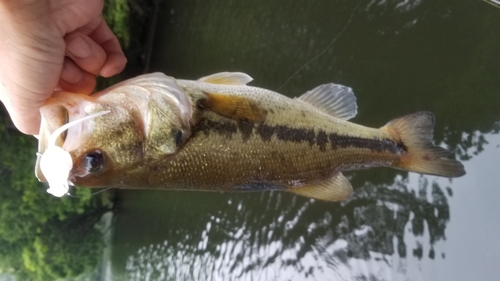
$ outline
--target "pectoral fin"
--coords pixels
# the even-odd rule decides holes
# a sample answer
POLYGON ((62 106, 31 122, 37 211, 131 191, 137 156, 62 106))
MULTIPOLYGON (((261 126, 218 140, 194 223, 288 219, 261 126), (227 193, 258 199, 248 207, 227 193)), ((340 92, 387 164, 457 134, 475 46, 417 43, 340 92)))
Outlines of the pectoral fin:
POLYGON ((241 120, 258 123, 262 123, 265 119, 267 115, 267 110, 263 109, 255 102, 249 99, 243 97, 231 95, 221 94, 216 94, 206 93, 206 99, 199 102, 201 106, 208 109, 221 115, 232 119, 241 120))
POLYGON ((214 84, 235 85, 245 85, 253 80, 250 76, 244 73, 240 72, 222 72, 200 78, 198 81, 208 83, 214 84))
POLYGON ((327 201, 341 201, 347 199, 351 195, 352 191, 352 187, 349 181, 339 172, 331 179, 321 183, 315 185, 302 187, 298 188, 292 188, 287 191, 303 196, 315 199, 327 201))

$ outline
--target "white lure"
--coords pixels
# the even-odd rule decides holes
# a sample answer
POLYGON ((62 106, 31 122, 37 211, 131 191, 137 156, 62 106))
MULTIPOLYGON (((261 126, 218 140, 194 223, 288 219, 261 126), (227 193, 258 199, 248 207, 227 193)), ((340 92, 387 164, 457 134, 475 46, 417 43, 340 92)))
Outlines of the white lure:
POLYGON ((56 145, 56 141, 59 135, 71 127, 77 124, 100 116, 108 113, 111 111, 103 111, 101 112, 95 113, 73 121, 69 122, 55 130, 50 136, 48 140, 48 146, 41 157, 40 162, 40 169, 49 184, 49 188, 47 192, 57 197, 61 197, 68 193, 69 187, 68 177, 70 172, 73 167, 72 159, 70 153, 66 151, 62 148, 56 145))

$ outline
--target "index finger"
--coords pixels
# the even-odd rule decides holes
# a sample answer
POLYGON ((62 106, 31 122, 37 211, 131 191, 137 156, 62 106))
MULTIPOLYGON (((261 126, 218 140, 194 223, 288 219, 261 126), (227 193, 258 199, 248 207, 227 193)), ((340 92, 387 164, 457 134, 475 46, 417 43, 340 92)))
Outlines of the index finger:
POLYGON ((118 40, 115 34, 111 30, 101 15, 101 21, 95 29, 89 36, 92 39, 103 48, 107 55, 107 58, 99 74, 104 77, 109 77, 119 73, 123 70, 126 64, 127 60, 125 56, 118 40))

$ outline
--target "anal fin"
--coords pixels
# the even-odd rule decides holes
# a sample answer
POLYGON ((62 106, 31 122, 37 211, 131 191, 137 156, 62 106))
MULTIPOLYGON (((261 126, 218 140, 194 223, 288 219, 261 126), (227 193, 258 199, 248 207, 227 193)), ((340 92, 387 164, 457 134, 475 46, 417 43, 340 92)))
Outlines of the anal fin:
POLYGON ((322 112, 340 119, 348 120, 356 116, 357 110, 356 98, 351 88, 343 85, 330 83, 328 84, 321 85, 309 91, 297 98, 300 101, 309 104, 322 112))
POLYGON ((263 109, 255 102, 247 98, 238 96, 222 94, 218 94, 206 93, 206 99, 200 101, 201 106, 221 115, 233 119, 247 121, 257 123, 263 123, 267 115, 267 110, 263 109))
POLYGON ((302 196, 325 201, 341 201, 347 199, 351 195, 352 191, 352 187, 349 181, 340 172, 332 178, 324 182, 314 185, 297 188, 293 188, 286 190, 288 191, 302 196))

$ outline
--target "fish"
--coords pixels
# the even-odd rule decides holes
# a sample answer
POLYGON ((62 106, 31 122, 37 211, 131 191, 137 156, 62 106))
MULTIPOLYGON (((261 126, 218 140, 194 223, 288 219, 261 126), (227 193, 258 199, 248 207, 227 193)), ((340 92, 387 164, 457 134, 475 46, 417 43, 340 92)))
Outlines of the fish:
POLYGON ((332 83, 321 85, 293 99, 270 90, 247 85, 253 79, 243 72, 221 72, 195 80, 176 79, 161 73, 145 74, 122 82, 89 96, 59 91, 40 109, 41 121, 37 162, 35 172, 40 181, 49 183, 49 192, 56 196, 66 195, 70 185, 93 188, 111 187, 118 188, 208 191, 254 191, 273 190, 290 192, 302 196, 325 201, 340 201, 348 199, 353 191, 350 181, 343 175, 344 171, 377 167, 390 167, 407 171, 451 178, 463 176, 466 172, 461 162, 454 159, 449 151, 433 144, 434 114, 426 111, 417 112, 393 120, 379 128, 372 128, 349 122, 357 113, 356 97, 350 87, 332 83))

